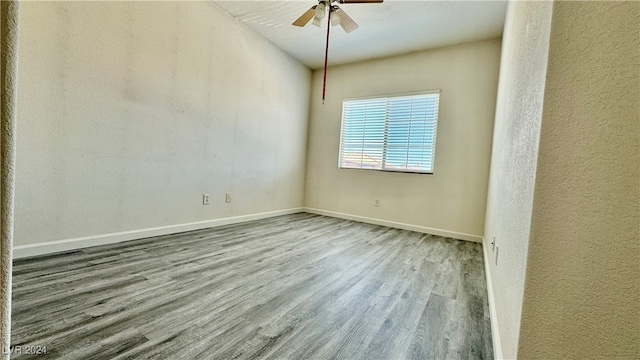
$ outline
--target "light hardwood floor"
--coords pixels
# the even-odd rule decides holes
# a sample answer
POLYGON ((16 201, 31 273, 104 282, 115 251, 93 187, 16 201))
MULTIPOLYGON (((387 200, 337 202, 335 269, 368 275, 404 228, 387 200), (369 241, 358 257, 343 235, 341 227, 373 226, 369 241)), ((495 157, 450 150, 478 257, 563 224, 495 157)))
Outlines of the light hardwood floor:
POLYGON ((14 359, 258 359, 488 359, 493 357, 481 244, 302 213, 246 223, 84 249, 68 253, 14 261, 12 344, 21 347, 23 355, 13 355, 14 359), (23 354, 31 346, 46 346, 47 354, 34 356, 23 354))

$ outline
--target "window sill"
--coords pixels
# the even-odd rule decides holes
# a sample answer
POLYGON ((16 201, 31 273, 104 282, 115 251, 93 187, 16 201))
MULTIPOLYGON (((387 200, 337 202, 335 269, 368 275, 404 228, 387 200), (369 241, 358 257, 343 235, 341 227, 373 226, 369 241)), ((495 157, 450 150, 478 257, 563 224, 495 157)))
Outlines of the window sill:
POLYGON ((434 175, 433 171, 431 172, 423 172, 406 170, 384 169, 363 168, 347 167, 338 167, 339 170, 356 170, 375 171, 379 172, 400 173, 414 174, 421 175, 434 175))

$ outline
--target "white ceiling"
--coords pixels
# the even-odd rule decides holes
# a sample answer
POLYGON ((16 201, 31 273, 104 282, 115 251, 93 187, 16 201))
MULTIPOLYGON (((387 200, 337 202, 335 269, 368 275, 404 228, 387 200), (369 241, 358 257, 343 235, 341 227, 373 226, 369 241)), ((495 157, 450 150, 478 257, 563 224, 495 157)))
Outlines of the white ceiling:
MULTIPOLYGON (((331 27, 329 64, 333 65, 387 56, 496 37, 502 34, 507 5, 507 1, 426 1, 386 0, 381 4, 344 4, 339 6, 361 27, 348 34, 339 26, 331 27)), ((313 5, 317 4, 317 0, 270 0, 254 1, 232 0, 212 0, 212 2, 308 66, 314 69, 322 67, 324 60, 324 51, 326 36, 326 22, 321 29, 310 24, 303 28, 292 26, 292 22, 313 5)))

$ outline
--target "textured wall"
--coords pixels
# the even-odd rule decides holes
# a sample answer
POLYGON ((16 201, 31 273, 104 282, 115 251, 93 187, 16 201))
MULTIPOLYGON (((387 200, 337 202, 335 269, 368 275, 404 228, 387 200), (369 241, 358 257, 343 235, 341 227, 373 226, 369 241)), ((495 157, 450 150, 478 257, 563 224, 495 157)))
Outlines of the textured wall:
POLYGON ((510 2, 505 25, 493 142, 489 187, 487 202, 484 249, 489 261, 486 265, 492 284, 495 309, 493 323, 499 325, 494 330, 495 353, 509 359, 515 358, 517 350, 531 217, 542 111, 552 6, 551 2, 510 2), (495 234, 498 247, 498 265, 495 261, 496 254, 490 244, 495 234))
POLYGON ((311 71, 212 4, 202 2, 25 2, 20 16, 24 31, 21 35, 19 110, 21 114, 19 126, 16 190, 16 245, 20 245, 222 218, 303 206, 304 169, 311 71), (211 206, 202 206, 202 193, 211 193, 211 206), (232 204, 224 203, 225 192, 233 193, 232 204))
POLYGON ((640 46, 640 2, 557 2, 554 6, 538 163, 519 346, 518 358, 573 358, 580 359, 599 358, 640 359, 640 257, 639 218, 640 46))
POLYGON ((5 351, 9 348, 10 340, 10 328, 12 273, 13 229, 15 153, 17 106, 17 79, 19 23, 19 3, 15 1, 1 1, 0 6, 0 28, 1 32, 0 51, 0 94, 1 132, 0 141, 1 149, 0 154, 1 167, 0 198, 1 202, 0 211, 1 218, 0 227, 0 339, 2 349, 0 355, 1 359, 9 359, 9 353, 5 351))
POLYGON ((313 77, 305 201, 307 207, 467 234, 481 236, 483 232, 491 143, 499 67, 500 38, 340 66, 330 67, 328 76, 326 105, 321 104, 322 71, 315 71, 313 77), (391 94, 424 90, 441 89, 436 147, 434 175, 411 174, 337 168, 340 136, 342 102, 344 98, 391 94), (374 198, 380 198, 381 207, 374 207, 374 198))

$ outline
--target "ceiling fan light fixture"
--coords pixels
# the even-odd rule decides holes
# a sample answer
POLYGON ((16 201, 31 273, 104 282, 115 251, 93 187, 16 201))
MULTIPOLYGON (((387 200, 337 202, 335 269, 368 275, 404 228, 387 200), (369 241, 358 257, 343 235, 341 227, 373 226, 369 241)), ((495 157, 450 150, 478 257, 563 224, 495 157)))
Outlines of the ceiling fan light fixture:
POLYGON ((331 17, 331 22, 332 26, 336 26, 340 24, 341 22, 340 9, 338 8, 334 8, 331 10, 334 16, 331 17))
POLYGON ((324 17, 326 12, 326 6, 324 2, 320 2, 316 7, 314 11, 315 15, 313 19, 312 24, 318 27, 322 26, 321 25, 321 21, 324 17))

